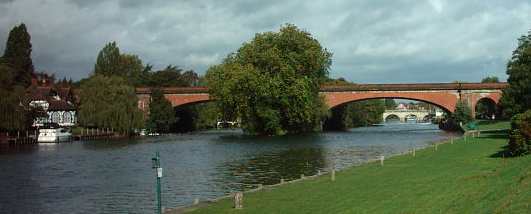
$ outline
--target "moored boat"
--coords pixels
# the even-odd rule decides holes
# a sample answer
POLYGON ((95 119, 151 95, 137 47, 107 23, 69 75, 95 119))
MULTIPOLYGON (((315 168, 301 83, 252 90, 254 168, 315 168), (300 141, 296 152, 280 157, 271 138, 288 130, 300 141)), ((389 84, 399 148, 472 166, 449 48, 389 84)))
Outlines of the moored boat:
POLYGON ((70 132, 67 129, 59 127, 49 127, 47 128, 43 128, 39 130, 39 134, 37 139, 38 143, 51 143, 69 141, 71 140, 72 136, 70 132))

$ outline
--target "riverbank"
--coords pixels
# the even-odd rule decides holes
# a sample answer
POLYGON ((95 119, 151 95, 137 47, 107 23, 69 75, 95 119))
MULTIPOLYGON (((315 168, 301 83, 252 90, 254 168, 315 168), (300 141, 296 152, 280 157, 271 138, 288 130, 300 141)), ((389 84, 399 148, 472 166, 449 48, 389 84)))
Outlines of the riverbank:
POLYGON ((411 154, 393 157, 386 160, 384 166, 380 166, 379 161, 337 172, 334 181, 327 175, 276 187, 267 187, 263 190, 244 195, 243 209, 239 210, 232 209, 232 199, 224 199, 212 204, 204 204, 200 206, 188 208, 180 211, 191 211, 195 213, 362 213, 497 213, 527 213, 531 208, 531 157, 504 158, 500 154, 507 141, 506 131, 485 131, 493 127, 499 130, 507 127, 508 123, 500 124, 491 123, 478 125, 482 131, 480 138, 473 138, 454 140, 454 143, 439 144, 436 151, 435 146, 415 152, 415 157, 411 154))

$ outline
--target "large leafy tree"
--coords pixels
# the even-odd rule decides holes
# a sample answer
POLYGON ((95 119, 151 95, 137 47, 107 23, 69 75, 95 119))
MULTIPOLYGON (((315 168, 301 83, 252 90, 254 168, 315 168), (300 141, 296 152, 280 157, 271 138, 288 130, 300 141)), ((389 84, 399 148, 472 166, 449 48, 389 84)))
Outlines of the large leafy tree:
POLYGON ((31 57, 32 47, 31 41, 31 37, 28 32, 25 25, 23 23, 18 26, 14 27, 10 32, 7 40, 3 57, 2 56, 3 60, 13 68, 15 72, 14 77, 15 82, 16 82, 24 87, 28 87, 31 83, 31 76, 34 72, 34 68, 31 57))
POLYGON ((147 122, 147 128, 153 131, 158 132, 165 133, 169 132, 172 124, 176 122, 175 111, 172 106, 170 102, 165 98, 163 92, 159 89, 154 89, 151 94, 151 101, 149 107, 150 112, 149 114, 149 118, 147 122))
POLYGON ((134 130, 143 126, 143 113, 138 109, 137 104, 138 100, 135 92, 135 88, 129 85, 127 81, 121 77, 113 75, 107 76, 97 74, 92 76, 81 84, 80 102, 79 111, 79 121, 81 125, 90 127, 111 128, 122 133, 127 134, 134 130))
POLYGON ((243 44, 236 53, 229 55, 221 65, 211 67, 207 73, 207 79, 212 95, 217 101, 225 119, 241 118, 243 129, 249 133, 255 134, 276 135, 291 133, 307 132, 316 130, 326 113, 326 107, 318 92, 320 85, 327 77, 331 61, 331 53, 324 49, 309 33, 299 29, 295 26, 289 24, 282 27, 279 32, 269 32, 256 34, 253 40, 243 44))
POLYGON ((99 52, 94 68, 94 73, 107 76, 116 75, 124 78, 131 84, 137 86, 145 85, 147 80, 149 77, 149 71, 151 68, 151 66, 145 66, 142 61, 137 55, 127 54, 122 54, 117 45, 115 41, 110 43, 106 44, 104 48, 99 52))
POLYGON ((518 39, 518 47, 513 52, 512 59, 508 62, 507 69, 509 87, 503 91, 502 104, 504 112, 508 117, 525 111, 531 108, 531 30, 528 34, 523 36, 518 39))

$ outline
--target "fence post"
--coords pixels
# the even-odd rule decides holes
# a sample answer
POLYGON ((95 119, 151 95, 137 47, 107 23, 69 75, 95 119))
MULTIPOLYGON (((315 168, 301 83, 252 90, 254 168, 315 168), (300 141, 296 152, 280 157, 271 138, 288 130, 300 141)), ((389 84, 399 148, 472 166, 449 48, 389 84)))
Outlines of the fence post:
POLYGON ((242 209, 243 207, 243 194, 242 192, 238 192, 234 194, 234 208, 237 209, 242 209))
POLYGON ((331 172, 331 181, 335 181, 335 168, 333 168, 331 172))
POLYGON ((383 154, 381 157, 380 155, 380 162, 381 166, 384 166, 384 160, 385 158, 383 154))

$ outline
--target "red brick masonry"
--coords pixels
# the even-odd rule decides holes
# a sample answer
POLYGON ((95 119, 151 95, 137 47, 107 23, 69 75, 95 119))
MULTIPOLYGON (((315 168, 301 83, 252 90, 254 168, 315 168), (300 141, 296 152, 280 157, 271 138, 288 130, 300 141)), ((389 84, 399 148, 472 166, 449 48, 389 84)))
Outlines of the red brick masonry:
MULTIPOLYGON (((497 104, 502 94, 502 89, 507 87, 508 83, 417 83, 415 84, 356 84, 341 86, 322 86, 320 93, 325 96, 326 103, 331 108, 346 103, 370 99, 383 98, 393 98, 408 99, 427 102, 438 106, 447 111, 453 112, 457 102, 460 98, 468 102, 473 111, 476 105, 479 100, 485 98, 490 99, 497 104)), ((178 106, 209 101, 208 87, 186 87, 182 88, 176 87, 162 89, 167 99, 171 102, 173 106, 178 106)), ((150 88, 137 88, 137 95, 139 99, 138 107, 148 113, 151 92, 150 88)))

